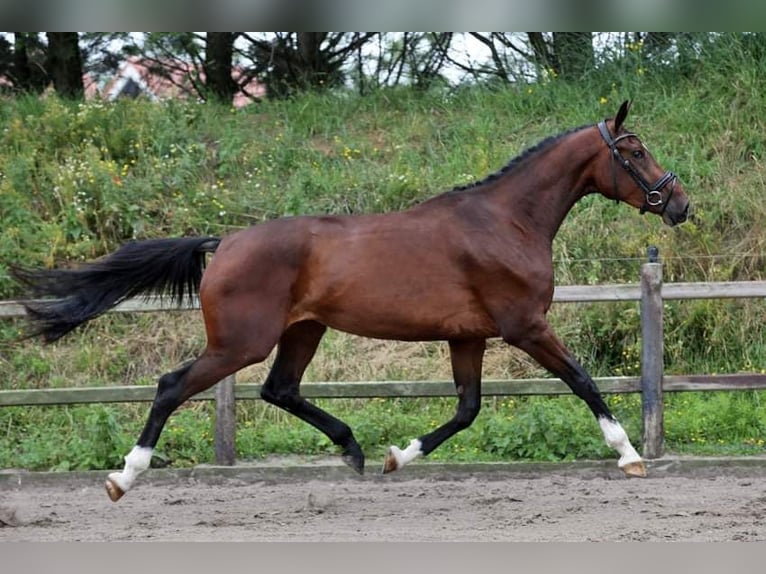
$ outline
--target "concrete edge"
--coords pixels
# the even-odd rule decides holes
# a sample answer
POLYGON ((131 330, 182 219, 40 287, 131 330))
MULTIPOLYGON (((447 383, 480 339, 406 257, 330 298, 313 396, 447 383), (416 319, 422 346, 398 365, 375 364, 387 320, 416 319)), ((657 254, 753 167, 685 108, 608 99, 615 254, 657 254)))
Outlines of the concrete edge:
MULTIPOLYGON (((359 476, 342 463, 324 460, 254 463, 242 463, 232 466, 200 465, 192 468, 174 469, 149 469, 139 480, 146 484, 198 483, 203 484, 218 484, 226 482, 240 484, 318 480, 341 481, 403 481, 415 479, 447 480, 466 479, 479 476, 484 480, 507 480, 517 478, 533 478, 551 475, 570 476, 581 478, 623 479, 624 475, 617 467, 615 460, 560 462, 499 462, 477 463, 442 463, 422 462, 413 464, 401 471, 383 476, 378 468, 367 467, 365 475, 359 476)), ((726 476, 743 477, 766 477, 766 456, 745 457, 665 457, 647 462, 649 478, 683 477, 702 478, 726 476)), ((42 472, 9 469, 0 471, 0 491, 28 487, 102 486, 109 471, 42 472)))

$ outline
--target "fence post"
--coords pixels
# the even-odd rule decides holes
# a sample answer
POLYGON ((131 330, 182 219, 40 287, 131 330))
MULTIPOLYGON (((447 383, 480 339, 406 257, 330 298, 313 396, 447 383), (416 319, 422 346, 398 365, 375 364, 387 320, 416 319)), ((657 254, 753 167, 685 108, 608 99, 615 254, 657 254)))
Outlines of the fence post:
POLYGON ((642 265, 640 282, 641 288, 640 310, 642 346, 641 363, 641 380, 643 427, 643 456, 648 459, 658 458, 662 456, 664 448, 663 355, 663 311, 662 288, 662 265, 658 261, 658 248, 651 245, 648 249, 649 262, 642 265))
POLYGON ((236 376, 232 374, 216 384, 215 391, 215 420, 214 447, 216 464, 230 466, 235 464, 236 456, 235 442, 236 426, 236 413, 234 388, 236 376))

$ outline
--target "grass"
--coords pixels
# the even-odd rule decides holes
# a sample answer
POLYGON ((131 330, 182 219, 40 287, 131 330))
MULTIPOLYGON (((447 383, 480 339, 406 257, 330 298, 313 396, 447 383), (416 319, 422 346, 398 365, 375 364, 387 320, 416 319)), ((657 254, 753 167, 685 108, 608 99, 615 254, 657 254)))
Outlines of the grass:
MULTIPOLYGON (((312 94, 237 110, 209 105, 121 101, 113 104, 79 104, 52 99, 7 99, 0 108, 0 222, 0 298, 19 295, 4 270, 8 262, 48 265, 96 258, 128 239, 191 234, 221 234, 271 218, 297 214, 378 212, 399 209, 458 185, 480 179, 544 137, 612 115, 625 97, 635 98, 628 125, 638 132, 664 167, 679 173, 694 203, 695 219, 675 229, 600 197, 588 197, 575 205, 553 245, 557 284, 636 283, 648 244, 659 246, 666 281, 763 280, 766 270, 763 119, 759 112, 766 105, 764 58, 737 35, 722 35, 706 46, 693 74, 636 61, 608 62, 580 83, 550 82, 499 89, 461 87, 444 91, 384 90, 362 98, 344 93, 312 94)), ((205 338, 198 312, 106 315, 53 346, 17 340, 23 326, 16 320, 0 321, 0 389, 149 384, 201 350, 205 338)), ((146 404, 0 409, 0 467, 75 469, 117 467, 144 424, 146 404)), ((573 397, 487 399, 476 423, 430 455, 435 460, 553 460, 612 456, 586 407, 573 397)), ((668 301, 665 311, 665 363, 668 374, 763 372, 766 367, 764 301, 668 301)), ((672 452, 705 454, 762 453, 765 421, 762 392, 670 394, 666 399, 667 446, 672 452)), ((330 331, 306 374, 306 380, 449 379, 446 344, 375 342, 330 331)), ((593 376, 636 375, 640 353, 638 305, 633 303, 557 304, 550 312, 551 323, 593 376)), ((453 399, 390 399, 365 401, 327 400, 319 403, 351 424, 370 459, 381 455, 388 444, 403 444, 453 416, 453 399)), ((275 453, 334 454, 330 441, 305 424, 257 401, 239 407, 238 450, 242 459, 275 453)), ((177 466, 212 459, 212 415, 209 404, 193 403, 172 417, 158 447, 177 466)), ((485 378, 537 377, 546 375, 530 358, 491 340, 485 362, 485 378)), ((641 434, 639 397, 617 395, 607 399, 636 444, 641 434)), ((242 382, 262 382, 270 361, 239 373, 242 382)))

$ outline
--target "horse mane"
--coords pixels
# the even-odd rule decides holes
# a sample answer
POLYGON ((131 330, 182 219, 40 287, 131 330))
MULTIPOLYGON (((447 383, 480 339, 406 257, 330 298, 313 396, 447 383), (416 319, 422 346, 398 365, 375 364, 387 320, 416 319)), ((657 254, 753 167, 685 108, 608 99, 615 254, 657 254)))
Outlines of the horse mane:
POLYGON ((553 136, 549 136, 536 144, 526 149, 512 159, 504 166, 480 180, 466 184, 458 185, 445 193, 448 194, 476 189, 499 179, 510 173, 529 158, 551 147, 565 137, 571 134, 591 126, 593 124, 587 124, 571 129, 553 136))

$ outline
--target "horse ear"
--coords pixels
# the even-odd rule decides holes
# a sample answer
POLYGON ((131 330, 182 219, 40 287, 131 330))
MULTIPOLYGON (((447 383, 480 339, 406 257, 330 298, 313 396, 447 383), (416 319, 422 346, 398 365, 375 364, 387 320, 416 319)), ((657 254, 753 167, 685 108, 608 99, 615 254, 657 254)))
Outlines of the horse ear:
POLYGON ((614 128, 615 134, 618 133, 624 121, 627 116, 630 109, 631 104, 631 100, 625 100, 622 104, 616 116, 615 121, 615 126, 614 128))

